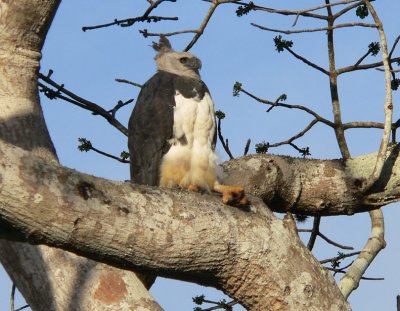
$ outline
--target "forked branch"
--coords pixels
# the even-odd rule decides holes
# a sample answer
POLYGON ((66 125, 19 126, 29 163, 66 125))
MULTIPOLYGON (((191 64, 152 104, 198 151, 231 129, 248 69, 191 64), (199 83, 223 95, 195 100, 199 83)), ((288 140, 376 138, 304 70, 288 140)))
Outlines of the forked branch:
POLYGON ((116 106, 112 110, 108 111, 96 104, 81 97, 66 89, 63 84, 60 85, 54 81, 50 77, 52 72, 51 70, 47 76, 39 73, 39 79, 47 83, 50 87, 43 84, 39 82, 40 91, 44 93, 48 98, 53 99, 58 98, 73 104, 77 106, 87 110, 92 111, 93 115, 99 115, 106 119, 108 122, 125 135, 127 135, 128 131, 126 127, 115 118, 115 114, 118 109, 132 102, 132 100, 128 100, 127 102, 118 102, 116 106), (52 89, 51 87, 56 88, 52 89))

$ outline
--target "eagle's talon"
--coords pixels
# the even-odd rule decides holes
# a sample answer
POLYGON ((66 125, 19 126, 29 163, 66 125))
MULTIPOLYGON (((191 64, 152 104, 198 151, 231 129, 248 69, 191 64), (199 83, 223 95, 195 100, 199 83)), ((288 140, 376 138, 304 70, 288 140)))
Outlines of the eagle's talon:
POLYGON ((191 191, 196 192, 200 192, 200 190, 198 186, 194 184, 190 184, 187 188, 191 191))

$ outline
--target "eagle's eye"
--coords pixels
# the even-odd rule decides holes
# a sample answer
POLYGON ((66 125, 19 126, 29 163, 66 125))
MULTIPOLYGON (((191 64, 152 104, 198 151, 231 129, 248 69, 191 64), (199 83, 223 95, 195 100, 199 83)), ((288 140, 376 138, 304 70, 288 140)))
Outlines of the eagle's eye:
POLYGON ((178 60, 183 64, 187 63, 187 62, 189 58, 187 57, 183 57, 178 60))

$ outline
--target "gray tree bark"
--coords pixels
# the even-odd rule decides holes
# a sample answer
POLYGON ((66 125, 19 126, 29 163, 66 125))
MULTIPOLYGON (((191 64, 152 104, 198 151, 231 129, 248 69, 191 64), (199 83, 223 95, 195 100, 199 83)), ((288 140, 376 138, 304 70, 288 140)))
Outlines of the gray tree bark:
POLYGON ((283 220, 275 218, 270 210, 308 215, 335 215, 369 211, 399 200, 397 162, 398 149, 392 149, 381 176, 367 194, 362 192, 364 182, 374 167, 376 154, 368 155, 343 162, 338 160, 327 161, 299 159, 265 155, 251 156, 227 162, 223 166, 227 181, 234 184, 243 184, 247 192, 261 198, 269 207, 255 197, 251 197, 252 206, 248 209, 238 209, 222 205, 219 197, 214 196, 113 182, 83 174, 60 166, 44 122, 37 91, 37 75, 41 50, 47 30, 59 4, 56 0, 0 1, 0 235, 5 239, 0 242, 0 259, 33 310, 160 310, 143 285, 130 270, 165 276, 220 288, 250 310, 351 310, 331 276, 315 259, 298 238, 295 225, 290 215, 283 220), (33 246, 26 243, 49 245, 33 246), (59 249, 75 252, 79 256, 59 249))
MULTIPOLYGON (((58 249, 0 240, 0 261, 33 310, 161 310, 134 273, 116 269, 58 249)), ((39 101, 37 86, 37 75, 42 47, 46 34, 60 1, 54 0, 35 1, 29 0, 19 0, 17 1, 0 1, 0 140, 18 146, 47 161, 57 164, 57 157, 46 127, 39 101)), ((1 231, 7 231, 11 228, 2 226, 1 231)), ((0 188, 4 185, 0 179, 0 188)))

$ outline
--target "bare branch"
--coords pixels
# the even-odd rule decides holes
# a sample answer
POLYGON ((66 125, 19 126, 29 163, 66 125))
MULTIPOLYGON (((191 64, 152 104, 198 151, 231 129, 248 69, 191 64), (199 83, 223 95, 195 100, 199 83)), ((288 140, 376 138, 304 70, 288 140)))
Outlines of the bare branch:
POLYGON ((377 128, 382 129, 384 128, 384 124, 379 122, 364 122, 361 121, 357 122, 350 122, 343 124, 343 129, 345 130, 355 128, 377 128))
POLYGON ((119 20, 115 19, 114 22, 112 22, 95 26, 86 26, 82 27, 83 31, 96 29, 103 28, 111 26, 116 25, 123 27, 128 27, 138 22, 157 22, 163 20, 178 20, 178 17, 170 17, 154 16, 150 16, 150 13, 162 3, 165 2, 176 2, 176 0, 158 0, 154 2, 152 1, 148 1, 150 5, 143 15, 139 17, 125 19, 123 20, 119 20))
MULTIPOLYGON (((347 273, 342 269, 345 269, 345 267, 340 269, 337 269, 329 267, 325 267, 326 269, 334 272, 334 274, 338 273, 343 274, 347 273)), ((365 277, 361 277, 361 280, 378 281, 382 281, 385 279, 383 278, 377 278, 365 277)))
POLYGON ((147 29, 139 30, 139 31, 144 37, 159 36, 157 37, 164 36, 172 36, 187 33, 197 33, 197 30, 184 30, 172 32, 166 33, 152 33, 147 31, 147 29))
POLYGON ((352 291, 358 287, 360 280, 368 267, 374 259, 379 252, 381 250, 385 247, 386 243, 384 239, 384 220, 382 211, 378 209, 369 212, 371 220, 371 234, 366 244, 361 252, 357 258, 340 281, 338 285, 345 298, 348 298, 352 291))
MULTIPOLYGON (((343 159, 347 159, 350 158, 350 152, 346 140, 342 123, 340 103, 337 82, 337 78, 335 56, 335 50, 333 32, 335 31, 332 29, 327 32, 328 59, 329 57, 329 80, 333 112, 335 127, 335 133, 339 148, 343 159)), ((328 19, 328 27, 334 27, 334 19, 330 5, 327 7, 328 19)), ((330 4, 329 0, 325 0, 326 4, 330 4)))
POLYGON ((340 11, 333 15, 333 17, 335 20, 337 19, 349 11, 357 7, 362 3, 363 3, 363 0, 359 1, 360 0, 357 0, 357 3, 350 5, 346 7, 340 11))
POLYGON ((320 225, 321 217, 322 216, 316 216, 314 217, 313 228, 311 234, 311 235, 308 242, 307 247, 310 251, 313 249, 316 239, 318 235, 320 225))
POLYGON ((55 91, 46 86, 39 82, 39 87, 43 89, 40 90, 45 93, 50 99, 59 98, 78 106, 82 108, 93 112, 94 115, 99 115, 106 119, 107 121, 125 135, 127 135, 128 131, 126 127, 119 122, 111 113, 98 105, 94 103, 82 98, 68 90, 64 88, 64 85, 60 85, 55 82, 48 76, 39 73, 39 78, 56 89, 58 91, 55 91), (67 96, 63 96, 61 93, 65 94, 67 96))
POLYGON ((262 99, 249 92, 242 88, 239 91, 244 93, 250 97, 261 103, 275 107, 282 107, 290 109, 295 109, 304 111, 311 115, 315 117, 315 119, 331 127, 335 127, 334 123, 320 116, 319 114, 312 110, 304 106, 300 105, 291 105, 279 102, 273 102, 268 100, 262 99))
POLYGON ((248 154, 251 142, 251 139, 249 138, 246 143, 244 151, 244 154, 242 155, 246 156, 248 154))
MULTIPOLYGON (((354 65, 346 67, 339 69, 336 71, 337 75, 358 70, 366 70, 371 69, 382 66, 383 64, 383 62, 377 62, 375 63, 374 63, 363 65, 356 66, 354 65)), ((394 58, 387 61, 390 63, 392 63, 400 61, 400 57, 396 58, 394 58)))
POLYGON ((130 84, 137 87, 142 88, 142 84, 141 84, 134 82, 124 79, 122 79, 116 78, 115 80, 116 82, 130 84))
POLYGON ((184 50, 185 51, 189 51, 197 41, 203 33, 207 25, 220 2, 216 1, 218 2, 213 2, 208 11, 206 16, 205 17, 196 34, 191 41, 186 47, 184 50))
MULTIPOLYGON (((350 246, 346 246, 333 241, 320 232, 318 232, 318 236, 319 236, 329 244, 330 244, 342 249, 353 250, 354 248, 350 246)), ((298 232, 312 232, 312 229, 298 229, 298 232)))
POLYGON ((382 55, 385 72, 386 90, 386 97, 384 107, 384 112, 385 116, 384 127, 380 147, 378 152, 375 166, 370 176, 366 181, 363 186, 363 191, 368 191, 378 179, 382 171, 384 165, 389 144, 389 140, 391 131, 392 123, 393 109, 392 96, 390 67, 388 51, 386 37, 382 24, 374 8, 368 0, 364 1, 367 6, 375 22, 378 26, 378 29, 382 51, 382 55))
POLYGON ((133 102, 134 99, 130 99, 130 100, 124 102, 120 100, 120 102, 119 100, 116 106, 112 109, 108 111, 112 116, 114 118, 115 118, 116 112, 121 108, 133 102))
POLYGON ((400 36, 398 36, 395 40, 395 41, 389 54, 389 59, 391 59, 397 45, 400 39, 400 36))
POLYGON ((12 287, 10 299, 10 311, 15 311, 15 293, 16 287, 14 283, 13 282, 12 287))
POLYGON ((346 254, 341 254, 338 256, 331 258, 319 261, 322 265, 323 264, 330 262, 333 262, 357 255, 361 254, 359 253, 361 252, 354 252, 346 254))
POLYGON ((205 1, 211 3, 211 5, 207 13, 198 29, 184 30, 166 33, 151 33, 147 31, 147 29, 142 30, 138 31, 145 37, 152 36, 170 36, 182 34, 187 33, 194 33, 195 35, 190 42, 183 51, 189 51, 199 39, 202 35, 204 33, 205 29, 207 26, 218 5, 228 3, 235 3, 238 1, 226 0, 214 0, 212 1, 205 1))
MULTIPOLYGON (((397 70, 390 70, 390 73, 400 73, 400 69, 395 69, 397 70)), ((385 70, 381 68, 376 68, 376 70, 384 72, 385 70)))
POLYGON ((329 71, 328 71, 321 67, 315 64, 303 57, 296 53, 290 48, 286 48, 294 57, 302 61, 306 64, 312 67, 313 68, 318 70, 327 75, 329 75, 329 71))
MULTIPOLYGON (((311 121, 309 125, 308 125, 300 132, 289 139, 284 141, 268 145, 270 146, 268 147, 276 147, 287 144, 290 144, 295 140, 303 136, 317 123, 320 122, 316 119, 315 119, 311 121)), ((295 149, 297 149, 296 147, 295 149)))
POLYGON ((123 27, 128 27, 133 25, 134 23, 139 22, 157 22, 163 20, 178 20, 178 17, 170 17, 154 16, 150 16, 146 17, 140 16, 142 17, 131 18, 120 20, 115 19, 114 22, 93 26, 86 26, 82 27, 82 31, 92 30, 102 28, 109 27, 115 25, 117 25, 123 27))
POLYGON ((221 119, 223 118, 216 118, 218 119, 217 126, 217 130, 219 139, 225 151, 228 155, 230 159, 234 159, 234 158, 229 148, 228 144, 228 140, 226 140, 226 143, 222 135, 221 126, 221 119))
MULTIPOLYGON (((326 6, 320 6, 312 8, 301 10, 282 10, 265 7, 260 6, 256 5, 253 5, 252 9, 256 11, 262 11, 274 14, 276 14, 288 16, 301 16, 314 18, 319 19, 326 20, 327 18, 326 16, 317 14, 310 13, 308 13, 322 8, 326 6)), ((244 5, 248 5, 248 3, 240 2, 234 2, 235 4, 244 5)), ((354 1, 359 1, 357 0, 350 0, 346 1, 341 1, 346 3, 354 1)))
POLYGON ((78 146, 78 149, 81 151, 89 152, 87 151, 92 150, 99 154, 113 159, 118 161, 122 163, 131 163, 129 162, 131 161, 127 160, 128 156, 128 153, 124 152, 121 153, 121 157, 118 157, 108 153, 102 151, 94 147, 93 146, 91 142, 84 138, 79 138, 79 142, 82 144, 78 146))
POLYGON ((290 34, 309 33, 309 32, 330 31, 334 29, 340 28, 357 27, 355 26, 362 27, 368 27, 375 28, 378 26, 375 24, 361 23, 357 23, 356 22, 352 23, 348 23, 340 24, 333 26, 324 27, 318 28, 305 29, 297 30, 284 30, 271 28, 263 26, 253 23, 250 24, 253 26, 259 28, 263 30, 279 33, 290 34))

